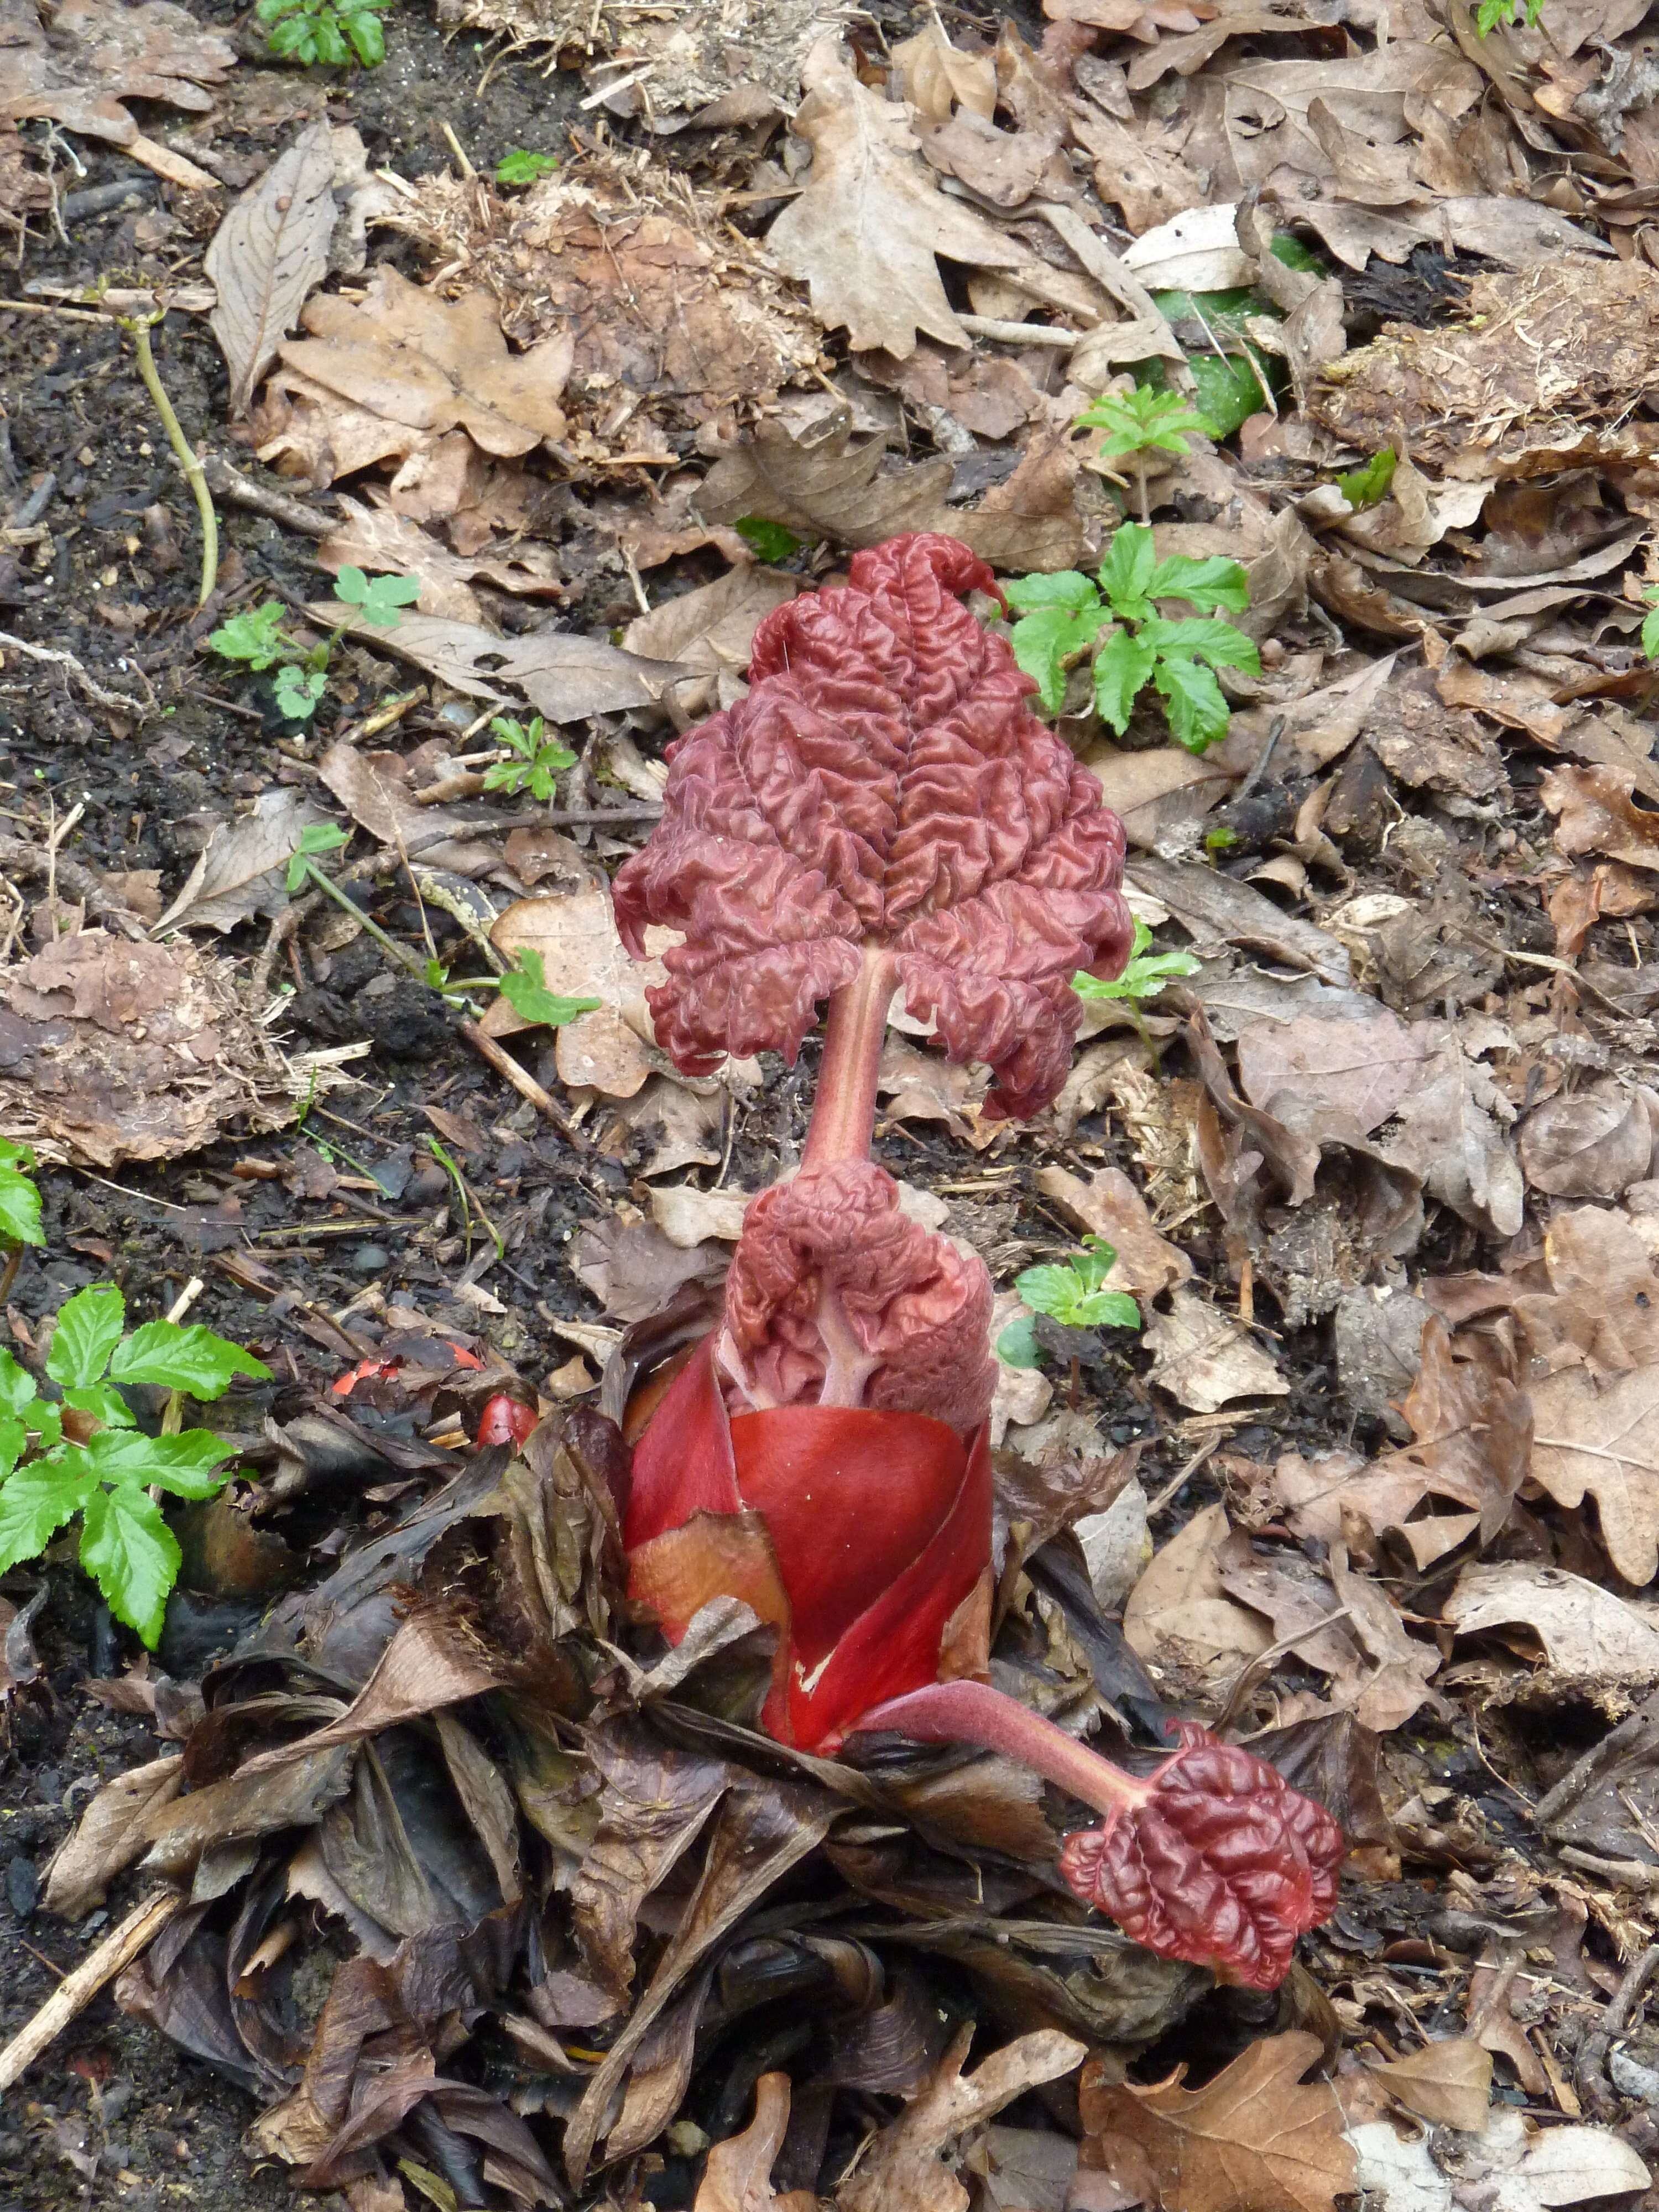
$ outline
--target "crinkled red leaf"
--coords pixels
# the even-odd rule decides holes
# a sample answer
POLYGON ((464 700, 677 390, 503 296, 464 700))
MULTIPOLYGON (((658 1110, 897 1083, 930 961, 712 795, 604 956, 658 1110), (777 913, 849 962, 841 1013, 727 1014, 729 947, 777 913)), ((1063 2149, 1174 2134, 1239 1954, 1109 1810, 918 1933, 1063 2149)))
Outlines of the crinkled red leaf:
POLYGON ((662 823, 616 878, 616 909, 623 939, 638 952, 647 921, 683 930, 685 940, 665 956, 669 981, 649 994, 659 1039, 686 1073, 707 1073, 722 1054, 774 1048, 793 1059, 821 1000, 854 976, 866 944, 891 948, 911 1012, 933 1020, 951 1057, 987 1061, 999 1078, 987 1112, 1027 1115, 1050 1101, 1063 1082, 1081 1011, 1069 981, 1079 968, 1115 975, 1128 954, 1132 924, 1119 892, 1124 848, 1121 823, 1101 802, 1099 786, 1025 703, 1033 684, 957 596, 996 588, 991 573, 958 540, 928 532, 895 538, 853 557, 848 586, 803 595, 767 617, 755 633, 748 696, 673 746, 662 823))
POLYGON ((811 1403, 927 1413, 965 1432, 983 1421, 995 1382, 988 1334, 994 1296, 983 1264, 905 1217, 894 1178, 866 1160, 844 1160, 799 1175, 760 1194, 748 1211, 726 1284, 722 1364, 748 1403, 758 1407, 811 1403))
POLYGON ((1189 1723, 1183 1730, 1183 1748, 1153 1776, 1146 1799, 1110 1818, 1104 1828, 1069 1834, 1062 1848, 1060 1871, 1082 1900, 1111 1916, 1133 1938, 1161 1954, 1210 1966, 1224 1980, 1265 1990, 1276 1988, 1290 1971, 1297 1938, 1334 1911, 1345 1843, 1340 1826, 1324 1808, 1293 1789, 1267 1763, 1189 1723))

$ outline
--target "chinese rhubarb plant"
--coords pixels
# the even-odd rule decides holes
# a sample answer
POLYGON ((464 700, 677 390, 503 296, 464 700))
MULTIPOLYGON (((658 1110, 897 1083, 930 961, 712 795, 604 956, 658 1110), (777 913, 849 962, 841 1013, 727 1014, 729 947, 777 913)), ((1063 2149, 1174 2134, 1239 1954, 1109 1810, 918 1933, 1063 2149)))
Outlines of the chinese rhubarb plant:
POLYGON ((1092 653, 1093 702, 1103 720, 1119 736, 1127 731, 1133 703, 1149 683, 1160 698, 1171 733, 1187 750, 1200 754, 1225 734, 1231 713, 1213 671, 1227 665, 1259 676, 1261 665, 1255 641, 1214 611, 1243 611, 1249 605, 1249 584, 1242 565, 1224 557, 1157 556, 1152 529, 1138 524, 1119 528, 1094 579, 1075 570, 1030 575, 1006 585, 1006 603, 1018 616, 1012 636, 1013 658, 1034 682, 1045 710, 1057 714, 1064 705, 1068 667, 1092 653), (1201 611, 1196 617, 1167 619, 1158 610, 1166 601, 1182 601, 1201 611))
POLYGON ((658 1039, 685 1073, 709 1073, 723 1055, 777 1050, 792 1061, 827 1000, 825 1041, 799 1169, 750 1202, 715 1327, 647 1392, 623 1521, 631 1594, 678 1643, 705 1603, 735 1595, 776 1632, 763 1724, 782 1741, 822 1753, 871 1729, 987 1745, 1021 1759, 1107 1817, 1067 1839, 1061 1869, 1079 1895, 1158 1950, 1264 1988, 1283 1979, 1297 1934, 1329 1911, 1343 1844, 1334 1822, 1261 1763, 1194 1729, 1156 1775, 1132 1778, 987 1683, 992 1600, 991 1285, 981 1261, 903 1215, 896 1183, 869 1157, 888 1009, 899 990, 949 1057, 990 1066, 989 1118, 1035 1114, 1058 1093, 1082 1014, 1073 975, 1115 975, 1131 952, 1131 921, 1120 893, 1124 833, 1091 777, 1026 703, 1031 680, 960 601, 996 582, 960 542, 924 533, 858 552, 845 587, 801 594, 756 629, 747 696, 674 744, 660 824, 615 881, 617 925, 636 957, 649 923, 680 932, 649 998, 658 1039))
POLYGON ((173 1429, 154 1436, 141 1429, 119 1386, 148 1385, 201 1401, 218 1399, 238 1375, 268 1381, 270 1370, 246 1351, 204 1327, 155 1320, 127 1333, 124 1297, 114 1285, 99 1285, 76 1293, 59 1309, 45 1362, 45 1375, 59 1388, 56 1400, 41 1396, 34 1377, 9 1353, 0 1350, 0 1572, 39 1555, 59 1528, 80 1517, 79 1560, 115 1614, 154 1650, 180 1563, 180 1549, 152 1493, 158 1490, 184 1499, 208 1498, 223 1486, 235 1446, 205 1429, 173 1429))

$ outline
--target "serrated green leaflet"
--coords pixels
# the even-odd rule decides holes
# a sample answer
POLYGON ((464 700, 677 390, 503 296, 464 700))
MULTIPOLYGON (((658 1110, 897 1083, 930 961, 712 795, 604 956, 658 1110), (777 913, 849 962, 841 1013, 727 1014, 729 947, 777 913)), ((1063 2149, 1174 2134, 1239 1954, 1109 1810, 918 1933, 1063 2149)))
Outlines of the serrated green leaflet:
POLYGON ((1196 973, 1200 963, 1190 951, 1151 954, 1152 933, 1143 919, 1135 916, 1130 957, 1118 977, 1103 980, 1079 970, 1073 978, 1073 988, 1085 1000, 1136 1001, 1158 996, 1170 981, 1196 973))
POLYGON ((1127 730, 1133 702, 1153 672, 1157 656, 1145 641, 1121 626, 1109 636, 1097 655, 1093 668, 1096 708, 1102 719, 1119 736, 1127 730))
POLYGON ((160 1638, 168 1596, 177 1576, 181 1556, 179 1547, 157 1508, 143 1489, 125 1485, 114 1492, 94 1487, 85 1498, 80 1565, 95 1580, 113 1614, 135 1630, 147 1648, 154 1650, 160 1638))
POLYGON ((1009 606, 1024 615, 1040 609, 1054 608, 1082 611, 1097 606, 1098 594, 1094 581, 1082 572, 1066 570, 1031 574, 1007 581, 1002 588, 1009 606))
POLYGON ((1193 753, 1202 753, 1225 734, 1231 712, 1213 673, 1196 659, 1177 657, 1157 662, 1152 680, 1164 702, 1170 726, 1178 742, 1193 753))
POLYGON ((195 1430, 153 1437, 135 1431, 98 1431, 85 1448, 99 1480, 117 1485, 158 1486, 185 1498, 198 1499, 215 1495, 228 1478, 222 1469, 224 1462, 234 1456, 234 1447, 207 1431, 195 1430))
POLYGON ((1090 1237, 1082 1250, 1064 1265, 1045 1265, 1027 1270, 1016 1279, 1016 1288, 1026 1305, 1069 1328, 1140 1327, 1141 1316, 1134 1300, 1124 1292, 1105 1291, 1102 1286, 1116 1260, 1115 1250, 1102 1238, 1090 1237))
POLYGON ((1116 531, 1097 574, 1100 591, 1119 619, 1139 622, 1153 614, 1151 588, 1158 566, 1152 529, 1143 526, 1127 523, 1116 531))
POLYGON ((56 1531, 82 1509, 94 1486, 89 1466, 82 1473, 60 1461, 35 1462, 16 1469, 0 1482, 0 1573, 21 1562, 38 1557, 56 1531))
POLYGON ((151 1384, 186 1392, 202 1401, 222 1396, 234 1377, 240 1375, 257 1380, 270 1380, 270 1370, 242 1348, 200 1325, 181 1326, 161 1319, 142 1325, 119 1345, 110 1360, 109 1373, 112 1382, 151 1384))
POLYGON ((763 562, 775 565, 791 557, 808 542, 782 525, 757 515, 739 516, 732 526, 763 562))
POLYGON ((1206 611, 1221 606, 1237 613, 1249 608, 1249 594, 1248 576, 1241 564, 1223 556, 1197 560, 1175 555, 1158 562, 1151 580, 1149 595, 1152 599, 1178 599, 1206 611))
POLYGON ((98 1285, 76 1293, 60 1309, 46 1362, 46 1372, 53 1381, 65 1387, 86 1387, 101 1379, 110 1356, 122 1335, 125 1321, 125 1304, 120 1291, 112 1285, 98 1285))
POLYGON ((547 988, 544 956, 528 948, 520 950, 518 966, 504 973, 499 980, 501 994, 523 1020, 556 1028, 601 1006, 601 1000, 564 997, 551 993, 547 988))
POLYGON ((40 1246, 45 1243, 40 1195, 27 1170, 33 1164, 33 1155, 24 1147, 0 1146, 0 1244, 40 1246))
POLYGON ((1041 1365, 1042 1353, 1036 1338, 1034 1321, 1030 1316, 1020 1316, 1008 1324, 997 1338, 995 1347, 996 1356, 1004 1364, 1020 1369, 1031 1369, 1041 1365))
POLYGON ((1108 617, 1106 611, 1097 603, 1076 611, 1056 605, 1038 607, 1014 625, 1011 642, 1017 665, 1037 682, 1039 700, 1047 712, 1058 714, 1064 703, 1066 664, 1086 649, 1108 617))
POLYGON ((1260 652, 1253 640, 1230 623, 1212 618, 1188 618, 1175 622, 1155 618, 1144 624, 1139 634, 1161 659, 1175 656, 1201 659, 1212 666, 1237 666, 1252 674, 1261 673, 1260 652))
POLYGON ((1356 514, 1376 506, 1389 494, 1395 471, 1398 458, 1393 447, 1382 447, 1358 469, 1337 477, 1337 487, 1356 514))
POLYGON ((65 1388, 63 1393, 63 1404, 67 1409, 82 1413, 120 1429, 132 1428, 136 1424, 133 1414, 118 1391, 106 1382, 93 1385, 65 1388))
POLYGON ((32 1406, 37 1395, 35 1378, 9 1352, 0 1349, 0 1411, 21 1416, 32 1406))
POLYGON ((1650 603, 1650 610, 1644 620, 1640 635, 1641 648, 1645 656, 1651 659, 1659 659, 1659 603, 1655 603, 1656 595, 1651 592, 1647 596, 1650 603))

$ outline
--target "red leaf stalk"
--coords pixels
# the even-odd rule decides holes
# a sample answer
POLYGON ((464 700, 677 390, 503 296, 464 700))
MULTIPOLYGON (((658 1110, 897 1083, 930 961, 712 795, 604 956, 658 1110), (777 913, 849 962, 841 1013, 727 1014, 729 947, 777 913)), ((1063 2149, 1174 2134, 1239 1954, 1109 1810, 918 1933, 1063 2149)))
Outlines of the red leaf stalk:
POLYGON ((1160 1954, 1206 1966, 1223 1980, 1267 1990, 1277 1987, 1290 1970, 1297 1936, 1326 1918, 1334 1907, 1346 1841, 1328 1812, 1288 1785, 1276 1770, 1242 1747, 1224 1744, 1196 1723, 1180 1727, 1181 1747, 1146 1778, 1132 1778, 1013 1698, 980 1682, 956 1681, 926 1686, 864 1713, 860 1731, 890 1730, 920 1741, 971 1743, 1015 1759, 1107 1816, 1102 1827, 1067 1834, 1060 1854, 1060 1874, 1083 1903, 1108 1913, 1135 1940, 1160 1954))

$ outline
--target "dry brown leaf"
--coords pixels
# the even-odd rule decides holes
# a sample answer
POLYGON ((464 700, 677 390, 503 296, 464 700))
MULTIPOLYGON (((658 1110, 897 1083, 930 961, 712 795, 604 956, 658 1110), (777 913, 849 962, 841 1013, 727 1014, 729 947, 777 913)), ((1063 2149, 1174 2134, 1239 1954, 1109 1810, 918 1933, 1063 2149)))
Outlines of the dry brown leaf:
POLYGON ((570 334, 550 337, 520 356, 510 354, 491 295, 475 290, 453 301, 410 283, 387 264, 378 265, 360 303, 327 294, 311 300, 301 319, 308 337, 278 348, 284 368, 312 390, 321 390, 416 438, 430 440, 459 426, 487 453, 512 458, 563 436, 567 420, 559 402, 574 355, 570 334))
POLYGON ((1220 1571, 1231 1534, 1224 1507, 1218 1503, 1202 1510, 1158 1552, 1128 1595, 1122 1619, 1126 1640, 1157 1677, 1202 1695, 1231 1682, 1242 1667, 1269 1647, 1273 1633, 1261 1612, 1241 1604, 1227 1594, 1220 1571))
POLYGON ((776 569, 751 565, 732 569, 726 575, 663 601, 630 623, 623 635, 625 649, 653 659, 675 661, 700 674, 703 681, 686 681, 676 690, 678 710, 692 720, 732 703, 740 691, 757 624, 766 615, 797 595, 804 580, 776 569))
POLYGON ((416 605, 421 614, 441 620, 481 625, 483 610, 468 579, 483 578, 505 590, 529 596, 564 597, 566 588, 551 548, 526 544, 493 556, 489 539, 465 557, 451 551, 416 523, 388 506, 385 495, 372 490, 368 506, 337 494, 337 505, 345 520, 319 544, 315 553, 319 565, 333 574, 349 563, 370 571, 413 577, 422 586, 416 605))
POLYGON ((7 0, 0 26, 0 119, 50 118, 76 132, 130 148, 142 134, 124 101, 136 97, 204 114, 215 104, 207 88, 221 85, 236 62, 235 48, 226 39, 204 32, 186 9, 163 0, 128 7, 118 0, 67 0, 44 27, 30 0, 7 0))
POLYGON ((925 122, 945 121, 958 106, 989 123, 997 106, 996 58, 989 52, 970 54, 951 44, 936 15, 917 33, 891 47, 891 59, 900 76, 903 96, 925 122))
POLYGON ((1427 1056, 1425 1042, 1387 1008, 1377 1003, 1364 1019, 1306 1013, 1279 1024, 1263 1023, 1243 1031, 1237 1043, 1239 1088, 1252 1104, 1316 1135, 1318 1117, 1334 1114, 1368 1133, 1393 1115, 1407 1092, 1421 1078, 1427 1056))
POLYGON ((1395 1132, 1382 1143, 1384 1158, 1422 1178, 1425 1192, 1490 1236, 1510 1237, 1521 1229, 1525 1190, 1520 1167, 1500 1127, 1514 1113, 1480 1060, 1468 1052, 1453 1024, 1420 1022, 1412 1026, 1426 1054, 1413 1087, 1400 1103, 1395 1132))
POLYGON ((184 1783, 184 1760, 174 1753, 120 1774, 97 1790, 75 1828, 58 1848, 47 1869, 42 1902, 46 1909, 73 1920, 103 1902, 108 1882, 142 1856, 149 1841, 145 1822, 149 1814, 173 1802, 184 1783))
POLYGON ((1106 1239, 1117 1255, 1104 1286, 1126 1291, 1139 1297, 1152 1298, 1190 1279, 1193 1270, 1188 1256, 1155 1229, 1144 1198, 1122 1170, 1110 1167, 1093 1170, 1086 1182, 1051 1164, 1037 1170, 1036 1188, 1079 1228, 1106 1239))
POLYGON ((894 534, 946 528, 959 536, 961 517, 945 505, 953 465, 945 457, 883 471, 886 441, 878 436, 854 445, 852 410, 839 404, 796 436, 781 422, 763 422, 753 439, 718 460, 706 481, 702 511, 712 520, 722 522, 756 514, 810 538, 825 537, 854 548, 872 545, 894 534))
POLYGON ((1659 1127, 1659 1097, 1642 1085, 1631 1089, 1608 1077, 1582 1091, 1560 1095, 1535 1109, 1519 1129, 1516 1145, 1528 1184, 1554 1197, 1613 1199, 1650 1175, 1656 1128, 1659 1127))
POLYGON ((1253 2044, 1200 2090, 1182 2087, 1179 2075, 1149 2088, 1135 2084, 1108 2085, 1093 2068, 1082 2076, 1081 2098, 1085 2135, 1082 2169, 1111 2172, 1121 2144, 1140 2155, 1156 2188, 1152 2202, 1195 2212, 1333 2212, 1336 2197, 1355 2188, 1355 2156, 1343 2134, 1343 2116, 1336 2093, 1327 2081, 1303 2087, 1300 2077, 1322 2058, 1320 2037, 1300 2031, 1267 2037, 1253 2044))
MULTIPOLYGON (((647 959, 634 962, 621 944, 607 889, 588 888, 556 896, 516 902, 504 911, 490 929, 491 942, 510 960, 527 948, 542 956, 548 989, 559 995, 599 998, 601 1006, 562 1026, 556 1033, 556 1063, 561 1080, 573 1086, 590 1086, 611 1098, 629 1098, 639 1091, 652 1074, 667 1072, 670 1063, 655 1043, 645 989, 666 981, 659 954, 672 933, 647 931, 647 959)), ((493 1001, 481 1025, 492 1036, 507 1036, 529 1026, 501 997, 493 1001)))
POLYGON ((1074 140, 1095 159, 1095 185, 1103 202, 1120 207, 1126 228, 1138 236, 1190 208, 1203 204, 1207 196, 1203 182, 1170 141, 1170 125, 1155 121, 1121 120, 1091 102, 1078 101, 1073 109, 1072 131, 1074 140))
POLYGON ((267 1035, 244 1013, 227 967, 184 944, 135 944, 94 929, 62 937, 33 957, 0 970, 0 1135, 33 1146, 46 1158, 107 1170, 124 1161, 177 1158, 234 1129, 259 1133, 285 1126, 297 1111, 288 1072, 267 1035))
POLYGON ((229 409, 234 417, 246 413, 258 383, 277 357, 280 343, 295 325, 306 301, 328 272, 330 244, 336 220, 334 130, 325 119, 308 127, 230 208, 206 249, 203 269, 219 295, 210 319, 229 370, 229 409))
POLYGON ((1024 2034, 983 2060, 971 2075, 962 2072, 975 2032, 972 2022, 962 2029, 900 2116, 876 2135, 861 2160, 837 2192, 838 2212, 967 2212, 970 2198, 944 2160, 962 2134, 988 2121, 1017 2097, 1076 2069, 1086 2055, 1086 2045, 1052 2029, 1024 2034))
POLYGON ((861 83, 838 39, 827 38, 815 46, 802 71, 805 94, 793 126, 813 149, 813 161, 803 191, 772 225, 766 244, 780 268, 809 287, 813 310, 827 329, 846 328, 854 349, 883 349, 901 360, 908 357, 921 331, 953 346, 969 343, 945 292, 936 258, 941 255, 975 269, 1012 270, 1028 267, 1036 257, 961 201, 945 197, 921 159, 909 111, 861 83))
POLYGON ((1547 810, 1555 817, 1554 842, 1559 850, 1571 857, 1594 855, 1649 870, 1659 869, 1659 814, 1635 805, 1632 796, 1639 781, 1635 774, 1609 763, 1584 766, 1570 765, 1550 770, 1540 779, 1540 795, 1547 810))
POLYGON ((1143 1340, 1155 1356, 1147 1380, 1194 1412, 1212 1413, 1239 1399, 1287 1396, 1291 1388, 1271 1356, 1252 1338, 1237 1320, 1211 1304, 1200 1292, 1188 1286, 1175 1289, 1168 1314, 1156 1313, 1147 1322, 1143 1340))
POLYGON ((709 2151, 693 2212, 814 2212, 818 2200, 810 2189, 779 2194, 771 2186, 770 2173, 787 2130, 792 2089, 787 2074, 773 2072, 763 2075, 756 2084, 754 2118, 742 2133, 714 2145, 709 2151))
POLYGON ((1478 2135, 1486 2125, 1491 2098, 1492 2055, 1473 2039, 1464 2036, 1436 2040, 1400 2059, 1368 2067, 1369 2075, 1399 2106, 1431 2124, 1478 2135))
POLYGON ((653 1222, 641 1220, 626 1224, 611 1216, 579 1233, 571 1271, 596 1299, 609 1320, 626 1324, 646 1320, 662 1310, 688 1284, 719 1285, 726 1271, 729 1255, 717 1245, 686 1249, 672 1244, 653 1222))
MULTIPOLYGON (((343 624, 349 635, 405 658, 469 697, 505 705, 500 683, 516 687, 545 718, 560 723, 658 702, 665 689, 687 672, 678 663, 650 661, 576 633, 544 630, 506 639, 477 625, 407 611, 393 629, 380 629, 355 615, 343 624)), ((308 616, 325 630, 342 623, 343 612, 337 602, 308 606, 308 616)))
POLYGON ((1388 1596, 1373 1583, 1349 1570, 1342 1543, 1333 1544, 1328 1573, 1291 1553, 1257 1557, 1245 1540, 1235 1535, 1219 1569, 1223 1588, 1269 1618, 1275 1643, 1295 1638, 1297 1657, 1330 1677, 1327 1710, 1352 1712, 1362 1725, 1382 1735, 1399 1728, 1426 1702, 1436 1702, 1427 1683, 1441 1665, 1437 1646, 1412 1639, 1388 1596))
POLYGON ((478 834, 477 825, 445 808, 417 806, 411 793, 408 763, 397 754, 366 752, 343 740, 332 745, 317 766, 318 777, 362 826, 384 845, 403 852, 424 866, 474 877, 483 873, 498 857, 494 842, 478 834))
POLYGON ((1598 1383, 1589 1369, 1567 1367, 1535 1382, 1531 1393, 1535 1430, 1530 1474, 1561 1505, 1576 1509, 1589 1496, 1595 1503, 1602 1540, 1616 1570, 1630 1584, 1646 1585, 1659 1570, 1659 1365, 1644 1365, 1598 1383))
MULTIPOLYGON (((1529 1561, 1477 1563, 1466 1568, 1442 1609, 1443 1616, 1465 1635, 1516 1627, 1530 1630, 1559 1687, 1593 1697, 1601 1686, 1647 1685, 1659 1680, 1659 1618, 1652 1606, 1635 1606, 1581 1577, 1529 1561)), ((1531 1638, 1505 1638, 1524 1649, 1531 1638)))
POLYGON ((156 932, 183 927, 209 927, 222 933, 257 915, 274 916, 289 901, 283 874, 305 828, 327 818, 300 790, 276 786, 258 795, 251 812, 215 830, 176 897, 155 925, 156 932))

